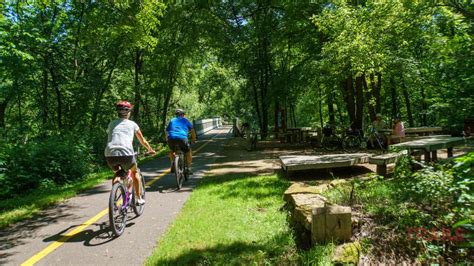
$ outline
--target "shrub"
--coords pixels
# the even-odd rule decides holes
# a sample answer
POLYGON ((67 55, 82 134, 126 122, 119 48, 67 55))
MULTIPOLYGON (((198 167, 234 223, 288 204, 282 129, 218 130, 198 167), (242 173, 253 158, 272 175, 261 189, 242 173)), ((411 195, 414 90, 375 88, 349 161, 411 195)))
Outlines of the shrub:
POLYGON ((47 138, 24 144, 13 146, 4 146, 3 150, 4 154, 0 156, 0 164, 3 163, 5 168, 0 174, 0 180, 4 186, 4 190, 1 191, 0 198, 10 197, 11 195, 20 194, 40 187, 45 188, 52 186, 65 184, 84 177, 91 171, 91 156, 86 144, 75 136, 53 136, 47 138))

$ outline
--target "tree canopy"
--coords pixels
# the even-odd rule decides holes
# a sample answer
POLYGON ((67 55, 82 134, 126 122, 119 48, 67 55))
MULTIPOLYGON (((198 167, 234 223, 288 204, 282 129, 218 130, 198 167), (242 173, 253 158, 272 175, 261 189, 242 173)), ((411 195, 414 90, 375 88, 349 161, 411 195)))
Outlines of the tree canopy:
POLYGON ((301 2, 251 1, 227 1, 207 3, 163 3, 151 0, 133 1, 54 0, 30 1, 7 0, 1 7, 0 28, 0 125, 8 142, 31 140, 65 132, 93 138, 100 136, 109 120, 114 117, 113 102, 126 98, 135 104, 133 117, 153 138, 160 139, 165 125, 175 107, 187 108, 191 118, 220 115, 239 116, 258 127, 264 137, 270 132, 282 127, 276 120, 280 115, 286 126, 321 126, 326 122, 363 128, 380 112, 388 119, 399 115, 411 126, 431 125, 457 127, 474 112, 473 45, 473 10, 470 1, 443 1, 439 3, 400 0, 387 2, 356 0, 348 1, 342 0, 301 2))

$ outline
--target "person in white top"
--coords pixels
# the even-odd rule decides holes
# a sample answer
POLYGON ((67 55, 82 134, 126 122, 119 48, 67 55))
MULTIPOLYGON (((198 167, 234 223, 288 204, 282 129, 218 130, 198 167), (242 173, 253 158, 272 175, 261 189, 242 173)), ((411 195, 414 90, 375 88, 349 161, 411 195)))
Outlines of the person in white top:
MULTIPOLYGON (((137 172, 137 168, 135 154, 133 147, 133 140, 135 135, 140 143, 147 149, 149 154, 155 155, 156 153, 145 139, 138 125, 134 121, 129 120, 131 112, 133 106, 127 101, 121 101, 116 104, 117 113, 119 118, 114 120, 109 123, 107 131, 108 137, 107 145, 104 152, 106 160, 108 164, 115 173, 123 167, 125 171, 129 169, 132 171, 133 183, 135 189, 136 195, 141 195, 140 187, 141 189, 140 179, 137 172)), ((143 204, 146 202, 140 197, 137 201, 138 204, 143 204)), ((119 181, 117 177, 112 180, 113 184, 119 181)))

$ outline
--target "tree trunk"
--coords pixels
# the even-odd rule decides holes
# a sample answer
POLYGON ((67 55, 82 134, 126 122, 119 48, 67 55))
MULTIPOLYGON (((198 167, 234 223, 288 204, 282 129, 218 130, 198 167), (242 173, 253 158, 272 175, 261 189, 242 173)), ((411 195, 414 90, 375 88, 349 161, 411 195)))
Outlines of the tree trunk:
POLYGON ((427 124, 427 109, 426 100, 425 91, 423 86, 421 86, 421 96, 422 110, 421 114, 422 126, 426 126, 427 124))
POLYGON ((166 128, 167 116, 168 111, 171 98, 176 79, 177 69, 178 64, 177 59, 173 58, 170 61, 168 68, 168 76, 166 90, 164 94, 165 94, 165 98, 163 103, 161 126, 160 131, 160 135, 164 133, 166 128))
POLYGON ((5 116, 7 104, 7 100, 3 100, 5 101, 0 102, 0 128, 5 128, 5 116))
POLYGON ((382 81, 382 77, 380 73, 377 73, 377 78, 376 89, 374 92, 374 94, 376 102, 375 109, 376 113, 381 113, 381 91, 382 81))
POLYGON ((391 96, 392 102, 392 118, 394 118, 398 116, 398 108, 397 93, 394 78, 392 77, 391 76, 390 81, 391 96))
POLYGON ((351 128, 353 129, 357 129, 361 130, 363 127, 364 102, 364 85, 365 75, 363 74, 362 76, 356 77, 355 85, 356 106, 355 115, 355 119, 353 123, 351 123, 351 128))
POLYGON ((355 122, 356 118, 356 109, 355 96, 352 76, 350 76, 342 83, 344 94, 344 99, 346 103, 347 110, 350 121, 351 124, 355 122))
POLYGON ((51 56, 51 63, 49 67, 51 67, 49 69, 51 77, 51 83, 52 87, 56 94, 57 106, 57 124, 59 129, 63 128, 62 127, 62 96, 56 74, 55 69, 55 64, 53 59, 51 56))
POLYGON ((134 79, 135 94, 134 101, 133 115, 134 121, 138 124, 140 124, 140 111, 141 95, 140 80, 140 76, 142 69, 143 59, 142 55, 142 51, 138 49, 135 50, 134 79))
POLYGON ((405 101, 405 106, 406 104, 408 122, 410 127, 414 127, 414 123, 412 111, 410 97, 409 98, 409 93, 403 81, 402 84, 402 89, 405 101))
POLYGON ((373 73, 371 73, 369 77, 370 83, 370 90, 367 85, 367 82, 364 78, 364 87, 366 91, 366 99, 368 111, 370 119, 370 121, 374 121, 376 117, 375 99, 374 94, 375 86, 375 77, 373 73))
POLYGON ((48 76, 47 65, 45 65, 45 66, 43 69, 43 77, 42 96, 40 99, 41 99, 42 111, 42 122, 44 127, 48 122, 48 76))
POLYGON ((99 113, 101 109, 100 107, 100 103, 102 99, 104 94, 107 90, 111 82, 114 70, 120 54, 121 49, 114 58, 114 60, 108 73, 106 81, 102 87, 99 90, 95 100, 94 107, 91 119, 91 128, 93 128, 96 124, 97 118, 99 113))
POLYGON ((260 130, 262 127, 262 122, 260 109, 259 100, 258 92, 258 88, 254 81, 252 81, 252 86, 251 86, 253 91, 255 103, 255 106, 257 117, 258 122, 260 130))
POLYGON ((274 112, 274 130, 276 138, 280 137, 279 136, 279 131, 281 127, 280 122, 281 124, 282 117, 282 113, 279 102, 277 101, 275 101, 274 112))
POLYGON ((334 108, 333 99, 333 95, 330 91, 327 96, 328 111, 329 119, 329 124, 334 125, 335 123, 335 117, 334 108))
POLYGON ((318 94, 318 109, 319 113, 320 127, 322 128, 324 125, 322 109, 322 102, 321 87, 319 87, 318 94))

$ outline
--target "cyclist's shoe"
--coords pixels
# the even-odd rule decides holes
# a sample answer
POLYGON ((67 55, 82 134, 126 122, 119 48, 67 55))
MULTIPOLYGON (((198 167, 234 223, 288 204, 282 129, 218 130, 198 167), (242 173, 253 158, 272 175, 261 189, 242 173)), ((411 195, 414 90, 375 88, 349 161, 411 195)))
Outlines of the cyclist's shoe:
POLYGON ((187 168, 186 169, 186 174, 188 175, 192 175, 193 173, 192 169, 189 167, 187 168))
POLYGON ((145 204, 145 200, 144 199, 140 197, 141 198, 138 198, 136 203, 138 204, 136 205, 144 205, 145 204))

